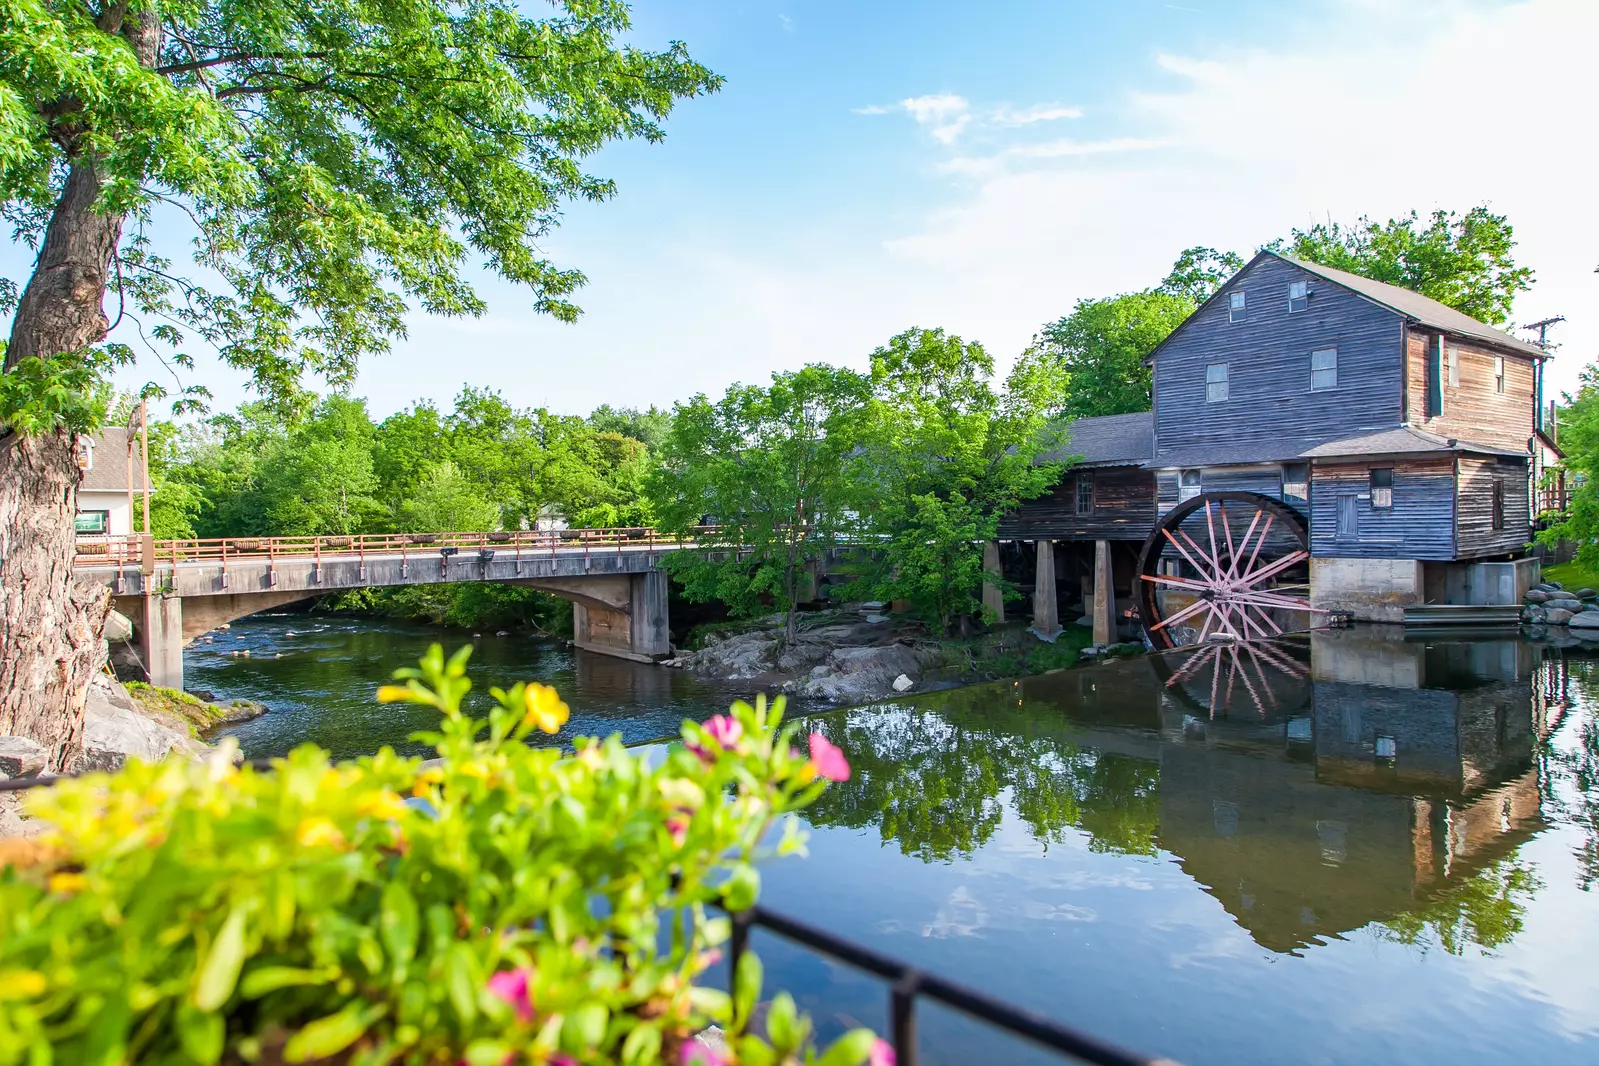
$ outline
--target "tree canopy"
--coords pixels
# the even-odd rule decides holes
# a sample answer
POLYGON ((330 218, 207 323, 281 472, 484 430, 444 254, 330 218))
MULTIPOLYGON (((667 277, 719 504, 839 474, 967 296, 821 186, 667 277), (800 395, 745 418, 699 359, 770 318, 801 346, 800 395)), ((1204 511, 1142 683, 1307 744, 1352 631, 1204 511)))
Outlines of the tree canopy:
MULTIPOLYGON (((661 139, 661 122, 678 99, 714 91, 721 79, 690 59, 681 43, 657 52, 617 43, 629 30, 629 7, 619 0, 563 0, 545 17, 530 17, 508 0, 442 4, 405 0, 327 5, 293 0, 67 3, 56 0, 16 0, 0 32, 0 190, 7 218, 30 243, 42 240, 53 215, 60 221, 76 173, 96 211, 133 223, 108 249, 119 312, 150 320, 152 339, 180 346, 197 339, 249 374, 267 397, 291 398, 308 370, 339 386, 350 381, 361 356, 387 349, 412 305, 443 315, 479 314, 484 304, 461 273, 475 259, 529 291, 535 308, 569 320, 579 312, 570 299, 584 275, 549 260, 536 247, 570 199, 601 200, 614 194, 613 182, 586 172, 581 162, 613 138, 661 139), (196 232, 196 272, 186 273, 153 243, 156 230, 187 220, 196 232)), ((35 343, 27 329, 29 303, 67 298, 40 278, 24 294, 7 366, 28 355, 59 356, 35 343)), ((98 316, 99 291, 85 295, 98 316)))
POLYGON ((1350 226, 1331 221, 1292 231, 1290 238, 1267 246, 1302 259, 1413 290, 1496 327, 1508 323, 1516 294, 1530 290, 1535 272, 1514 262, 1514 231, 1504 215, 1495 215, 1485 206, 1477 206, 1462 214, 1438 209, 1424 222, 1416 212, 1380 224, 1365 216, 1350 226))

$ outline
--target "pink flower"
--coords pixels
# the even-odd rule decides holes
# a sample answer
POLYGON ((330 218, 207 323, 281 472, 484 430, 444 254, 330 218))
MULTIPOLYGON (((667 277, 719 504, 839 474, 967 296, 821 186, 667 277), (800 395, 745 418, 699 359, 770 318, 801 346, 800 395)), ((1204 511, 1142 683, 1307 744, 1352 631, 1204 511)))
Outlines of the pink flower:
POLYGON ((675 846, 681 848, 684 844, 690 824, 690 818, 685 814, 678 813, 668 818, 665 824, 669 834, 675 846))
POLYGON ((741 722, 731 716, 718 714, 703 724, 704 728, 723 750, 731 750, 742 738, 744 730, 741 722))
POLYGON ((682 1045, 679 1060, 680 1066, 729 1066, 729 1060, 726 1053, 696 1039, 692 1039, 682 1045))
POLYGON ((820 733, 812 733, 809 738, 810 763, 818 776, 837 782, 847 781, 850 776, 850 767, 841 750, 820 733))
POLYGON ((896 1066, 896 1053, 893 1047, 886 1041, 880 1038, 874 1044, 868 1056, 867 1066, 896 1066))
POLYGON ((488 978, 487 987, 490 993, 513 1007, 519 1020, 525 1023, 531 1021, 534 1015, 534 1010, 530 992, 530 981, 533 971, 526 967, 513 970, 499 971, 488 978))
POLYGON ((548 1060, 548 1066, 579 1066, 577 1060, 568 1055, 558 1054, 548 1060))

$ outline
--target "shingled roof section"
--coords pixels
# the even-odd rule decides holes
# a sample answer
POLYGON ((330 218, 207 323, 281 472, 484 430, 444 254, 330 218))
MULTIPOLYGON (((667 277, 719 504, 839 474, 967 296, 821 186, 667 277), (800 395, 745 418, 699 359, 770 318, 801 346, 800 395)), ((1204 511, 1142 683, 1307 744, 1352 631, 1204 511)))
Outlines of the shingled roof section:
POLYGON ((1152 458, 1154 451, 1154 434, 1153 411, 1079 418, 1068 425, 1061 445, 1040 457, 1045 462, 1056 462, 1080 457, 1076 465, 1082 467, 1140 465, 1152 458))
POLYGON ((1464 313, 1414 291, 1308 261, 1280 254, 1284 261, 1357 293, 1395 312, 1406 316, 1423 325, 1514 351, 1538 359, 1546 358, 1548 353, 1537 346, 1491 327, 1464 313))
POLYGON ((1524 458, 1529 454, 1437 435, 1408 427, 1400 427, 1327 442, 1300 453, 1302 458, 1319 458, 1393 456, 1412 454, 1468 453, 1524 458))
MULTIPOLYGON (((126 492, 128 488, 127 451, 129 431, 126 427, 107 427, 99 432, 94 443, 93 464, 90 470, 85 473, 79 487, 80 491, 111 491, 126 492)), ((134 477, 137 484, 141 473, 140 456, 136 453, 134 457, 134 477)))

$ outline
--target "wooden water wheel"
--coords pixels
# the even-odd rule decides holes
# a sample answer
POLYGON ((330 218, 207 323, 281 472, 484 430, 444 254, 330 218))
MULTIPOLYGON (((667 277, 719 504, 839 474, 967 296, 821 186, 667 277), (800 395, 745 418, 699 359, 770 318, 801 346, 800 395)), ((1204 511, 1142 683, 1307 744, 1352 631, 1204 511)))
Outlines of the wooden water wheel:
POLYGON ((1215 634, 1237 640, 1267 639, 1310 627, 1310 618, 1319 612, 1308 604, 1309 537, 1307 521, 1297 511, 1270 497, 1244 491, 1219 491, 1200 494, 1170 509, 1158 522, 1144 545, 1139 562, 1137 596, 1144 628, 1155 647, 1166 649, 1203 642, 1215 634))

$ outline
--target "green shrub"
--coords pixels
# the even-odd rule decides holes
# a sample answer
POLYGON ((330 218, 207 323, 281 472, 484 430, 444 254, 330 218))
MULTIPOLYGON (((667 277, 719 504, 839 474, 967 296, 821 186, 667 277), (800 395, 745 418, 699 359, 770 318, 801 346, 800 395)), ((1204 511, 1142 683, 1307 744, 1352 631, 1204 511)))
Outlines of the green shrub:
POLYGON ((471 1064, 681 1063, 692 1036, 714 1021, 728 1031, 732 1057, 705 1051, 707 1064, 814 1062, 842 1066, 887 1059, 886 1048, 866 1029, 849 1032, 823 1054, 810 1047, 810 1027, 782 993, 768 1007, 765 1040, 747 1031, 760 988, 759 963, 750 955, 730 995, 698 984, 731 931, 724 914, 751 906, 760 886, 754 863, 775 820, 787 821, 770 853, 797 853, 804 843, 791 814, 849 772, 839 752, 816 736, 809 757, 791 746, 796 726, 781 727, 782 703, 735 704, 730 715, 683 727, 683 743, 653 757, 631 754, 618 740, 579 740, 574 755, 522 743, 532 729, 558 730, 568 711, 555 691, 535 683, 492 692, 498 705, 483 722, 462 715, 467 648, 447 662, 438 646, 377 697, 432 705, 442 715, 438 732, 420 735, 442 758, 430 766, 391 751, 336 766, 315 746, 301 747, 263 772, 236 767, 226 747, 205 763, 132 764, 115 775, 90 775, 30 793, 29 809, 53 827, 0 855, 0 1064, 292 1062, 471 1064))

